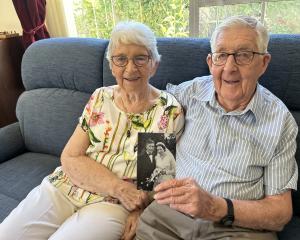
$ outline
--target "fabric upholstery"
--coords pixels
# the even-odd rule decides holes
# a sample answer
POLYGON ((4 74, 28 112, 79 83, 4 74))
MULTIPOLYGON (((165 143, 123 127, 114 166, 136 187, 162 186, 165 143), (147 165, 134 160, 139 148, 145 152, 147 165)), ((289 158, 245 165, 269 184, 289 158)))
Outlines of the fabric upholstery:
POLYGON ((279 239, 284 240, 299 240, 300 238, 300 218, 298 217, 293 217, 291 221, 286 225, 284 231, 279 232, 278 235, 279 239))
POLYGON ((8 160, 24 152, 25 150, 25 146, 22 135, 21 134, 20 127, 18 122, 15 123, 2 128, 0 128, 0 162, 8 160))
MULTIPOLYGON (((1 205, 0 212, 0 222, 16 207, 19 203, 19 201, 7 196, 7 195, 0 193, 0 202, 5 204, 3 204, 1 205)), ((0 191, 1 189, 1 185, 3 184, 0 184, 0 191)))
POLYGON ((43 88, 39 89, 35 89, 30 91, 25 91, 20 97, 17 104, 17 116, 19 120, 26 147, 29 151, 52 154, 53 155, 59 156, 65 144, 70 137, 78 123, 78 119, 81 115, 84 107, 90 96, 90 94, 80 92, 72 90, 53 88, 43 88))
POLYGON ((300 93, 300 56, 299 52, 300 40, 300 35, 272 35, 269 45, 269 51, 272 57, 271 61, 267 69, 266 73, 262 76, 261 80, 261 84, 265 86, 285 103, 289 109, 294 110, 300 111, 300 103, 299 99, 300 93))
POLYGON ((45 154, 36 153, 28 152, 29 153, 22 154, 12 159, 1 164, 0 167, 0 222, 6 217, 11 210, 23 199, 24 199, 30 190, 41 183, 42 179, 47 175, 52 172, 59 163, 59 158, 51 155, 45 154))
POLYGON ((22 61, 22 76, 24 85, 27 91, 28 90, 39 88, 58 88, 82 91, 83 92, 92 93, 95 89, 103 84, 102 71, 103 58, 105 49, 108 43, 108 40, 75 38, 62 39, 64 38, 56 38, 39 41, 29 47, 22 58, 27 60, 22 61))

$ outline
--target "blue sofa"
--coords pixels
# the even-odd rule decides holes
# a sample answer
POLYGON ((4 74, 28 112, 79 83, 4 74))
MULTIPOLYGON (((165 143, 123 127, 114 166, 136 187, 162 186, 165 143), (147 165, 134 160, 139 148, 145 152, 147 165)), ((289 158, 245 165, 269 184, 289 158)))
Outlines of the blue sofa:
MULTIPOLYGON (((26 195, 31 189, 40 183, 44 176, 51 172, 60 164, 59 157, 64 146, 74 130, 85 104, 94 90, 99 87, 116 84, 104 55, 109 41, 98 39, 60 38, 37 41, 28 48, 24 55, 22 63, 22 77, 26 90, 20 97, 18 101, 16 111, 18 122, 0 129, 0 223, 9 213, 26 195)), ((262 84, 284 101, 300 125, 300 35, 272 35, 270 40, 269 51, 272 55, 272 60, 267 71, 260 80, 262 84)), ((206 57, 210 50, 209 39, 175 38, 159 38, 158 43, 159 52, 163 57, 157 73, 151 80, 152 85, 164 90, 167 83, 177 84, 192 79, 197 76, 208 75, 209 71, 206 62, 206 57)), ((293 192, 294 216, 292 220, 279 235, 280 239, 300 239, 300 192, 293 192)), ((296 156, 298 164, 300 164, 300 140, 298 134, 298 150, 296 156)))

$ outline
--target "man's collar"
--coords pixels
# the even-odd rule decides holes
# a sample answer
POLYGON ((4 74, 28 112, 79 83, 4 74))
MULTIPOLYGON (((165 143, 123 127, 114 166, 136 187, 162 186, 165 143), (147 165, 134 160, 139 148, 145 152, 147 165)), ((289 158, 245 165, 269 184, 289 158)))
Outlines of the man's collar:
POLYGON ((251 100, 247 106, 244 110, 243 112, 251 111, 253 114, 255 118, 255 120, 260 119, 262 115, 262 109, 263 97, 262 92, 262 88, 257 82, 256 90, 251 100))
POLYGON ((252 98, 247 106, 244 110, 240 111, 234 111, 226 113, 225 111, 218 102, 215 95, 216 95, 212 76, 210 74, 210 82, 209 80, 210 87, 208 88, 206 92, 202 92, 201 96, 194 95, 194 96, 197 100, 206 104, 208 104, 214 108, 220 109, 221 110, 227 115, 242 115, 248 112, 249 111, 254 116, 255 120, 259 119, 262 115, 262 108, 261 104, 263 103, 263 95, 262 90, 263 90, 261 85, 257 83, 256 90, 252 98))

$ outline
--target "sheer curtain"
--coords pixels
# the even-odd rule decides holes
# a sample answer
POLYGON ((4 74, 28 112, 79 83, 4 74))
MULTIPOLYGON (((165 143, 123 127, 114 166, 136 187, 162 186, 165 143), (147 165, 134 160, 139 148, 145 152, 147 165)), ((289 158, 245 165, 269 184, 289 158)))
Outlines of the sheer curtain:
POLYGON ((77 32, 73 13, 73 1, 71 0, 47 0, 46 11, 46 23, 47 27, 51 33, 51 37, 75 37, 77 36, 77 32))

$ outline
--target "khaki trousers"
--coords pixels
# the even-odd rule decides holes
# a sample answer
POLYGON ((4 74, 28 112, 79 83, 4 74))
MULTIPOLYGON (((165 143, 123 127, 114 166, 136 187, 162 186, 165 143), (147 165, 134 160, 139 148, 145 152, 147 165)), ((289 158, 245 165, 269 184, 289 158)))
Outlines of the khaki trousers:
POLYGON ((154 201, 142 214, 139 222, 136 237, 136 239, 141 240, 213 240, 217 239, 228 240, 247 240, 251 239, 256 240, 277 240, 276 232, 258 231, 237 227, 225 227, 217 223, 212 222, 199 219, 194 219, 170 208, 166 205, 160 205, 154 201))
POLYGON ((129 212, 120 205, 103 202, 104 203, 96 203, 79 207, 70 202, 66 197, 45 178, 41 184, 30 192, 28 195, 11 213, 0 225, 0 240, 44 240, 48 239, 53 240, 119 240, 122 235, 126 219, 129 212))

